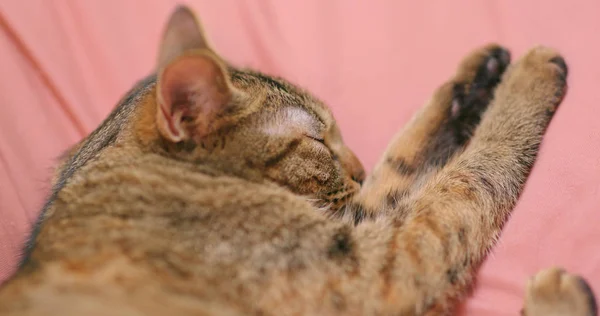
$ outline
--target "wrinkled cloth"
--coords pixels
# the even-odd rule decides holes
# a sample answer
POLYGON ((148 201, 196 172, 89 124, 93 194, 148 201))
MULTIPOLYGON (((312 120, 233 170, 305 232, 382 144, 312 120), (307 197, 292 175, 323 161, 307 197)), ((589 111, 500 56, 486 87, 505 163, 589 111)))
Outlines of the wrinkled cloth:
MULTIPOLYGON (((515 58, 532 46, 542 44, 558 48, 569 64, 569 92, 551 124, 541 148, 540 155, 522 196, 496 247, 481 269, 473 296, 462 307, 463 315, 517 315, 521 305, 526 279, 540 269, 557 264, 585 276, 596 291, 600 292, 600 204, 600 95, 597 91, 600 87, 600 1, 441 1, 378 1, 264 0, 258 1, 189 1, 202 20, 215 47, 227 59, 238 65, 257 68, 269 74, 279 75, 307 88, 331 106, 347 142, 368 169, 372 167, 395 132, 405 124, 436 88, 453 74, 460 59, 470 51, 489 42, 498 42, 511 49, 515 58)), ((5 279, 15 268, 23 242, 42 205, 55 159, 61 152, 93 130, 134 82, 152 71, 162 29, 176 1, 5 0, 0 2, 0 193, 0 280, 5 279)))

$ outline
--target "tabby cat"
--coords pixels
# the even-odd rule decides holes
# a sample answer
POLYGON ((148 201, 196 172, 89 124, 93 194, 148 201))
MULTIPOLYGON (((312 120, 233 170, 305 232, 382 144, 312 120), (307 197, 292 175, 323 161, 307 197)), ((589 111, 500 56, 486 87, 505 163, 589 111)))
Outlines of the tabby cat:
MULTIPOLYGON (((366 178, 361 164, 344 143, 329 108, 307 92, 279 78, 231 66, 213 51, 191 11, 181 6, 172 15, 163 37, 155 73, 135 86, 98 129, 68 152, 55 173, 53 190, 27 248, 19 270, 0 290, 0 315, 440 315, 452 313, 473 282, 474 273, 495 242, 520 193, 537 154, 542 136, 565 92, 567 70, 564 60, 552 49, 537 47, 509 67, 509 53, 498 45, 489 45, 470 54, 459 66, 456 75, 434 92, 433 97, 391 144, 371 176, 366 178)), ((596 315, 594 296, 583 279, 555 268, 540 272, 529 282, 523 312, 527 315, 596 315)))

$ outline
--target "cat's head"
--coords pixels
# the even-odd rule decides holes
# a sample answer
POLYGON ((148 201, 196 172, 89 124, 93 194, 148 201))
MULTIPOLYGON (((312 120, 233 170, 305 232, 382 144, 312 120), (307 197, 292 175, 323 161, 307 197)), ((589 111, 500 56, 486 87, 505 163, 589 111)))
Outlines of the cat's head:
POLYGON ((341 205, 345 199, 357 191, 364 177, 364 171, 359 161, 344 143, 330 110, 320 101, 301 89, 281 79, 268 76, 252 71, 239 69, 231 66, 210 47, 198 20, 188 8, 179 6, 171 16, 164 33, 158 54, 156 87, 141 102, 143 110, 134 123, 134 130, 143 146, 156 149, 177 159, 207 165, 233 175, 251 180, 272 181, 287 188, 297 194, 313 197, 334 207, 341 205))

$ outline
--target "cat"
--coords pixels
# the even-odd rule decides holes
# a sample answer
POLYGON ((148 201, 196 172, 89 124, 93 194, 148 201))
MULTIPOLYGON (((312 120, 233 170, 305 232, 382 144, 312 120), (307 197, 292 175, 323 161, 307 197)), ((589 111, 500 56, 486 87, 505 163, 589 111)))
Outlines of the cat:
MULTIPOLYGON (((511 66, 509 51, 497 45, 484 46, 463 59, 454 77, 437 89, 425 106, 394 139, 371 175, 367 177, 358 159, 345 144, 330 110, 308 92, 284 80, 250 70, 235 68, 215 53, 191 10, 182 6, 173 11, 162 38, 155 73, 136 84, 98 128, 63 156, 52 181, 53 189, 29 241, 19 269, 0 289, 0 315, 441 315, 452 313, 473 282, 475 271, 494 244, 521 191, 535 158, 545 130, 565 93, 567 68, 563 58, 552 49, 537 46, 511 66)), ((557 268, 542 270, 529 281, 522 313, 526 315, 596 315, 595 297, 584 279, 557 268)))

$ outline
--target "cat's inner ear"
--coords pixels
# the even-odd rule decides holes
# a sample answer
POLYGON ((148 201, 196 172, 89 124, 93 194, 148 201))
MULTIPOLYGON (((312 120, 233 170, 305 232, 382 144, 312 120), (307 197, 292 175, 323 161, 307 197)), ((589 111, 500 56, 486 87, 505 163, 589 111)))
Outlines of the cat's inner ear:
POLYGON ((185 6, 178 6, 171 15, 163 34, 159 49, 158 57, 157 68, 163 67, 175 58, 192 49, 210 49, 209 42, 198 19, 191 9, 185 6))
POLYGON ((231 112, 234 89, 230 83, 228 73, 218 58, 209 51, 202 50, 200 51, 191 51, 177 58, 163 68, 159 73, 157 93, 157 116, 156 120, 158 128, 163 137, 172 142, 177 142, 190 139, 200 141, 204 137, 219 128, 226 112, 231 112))

